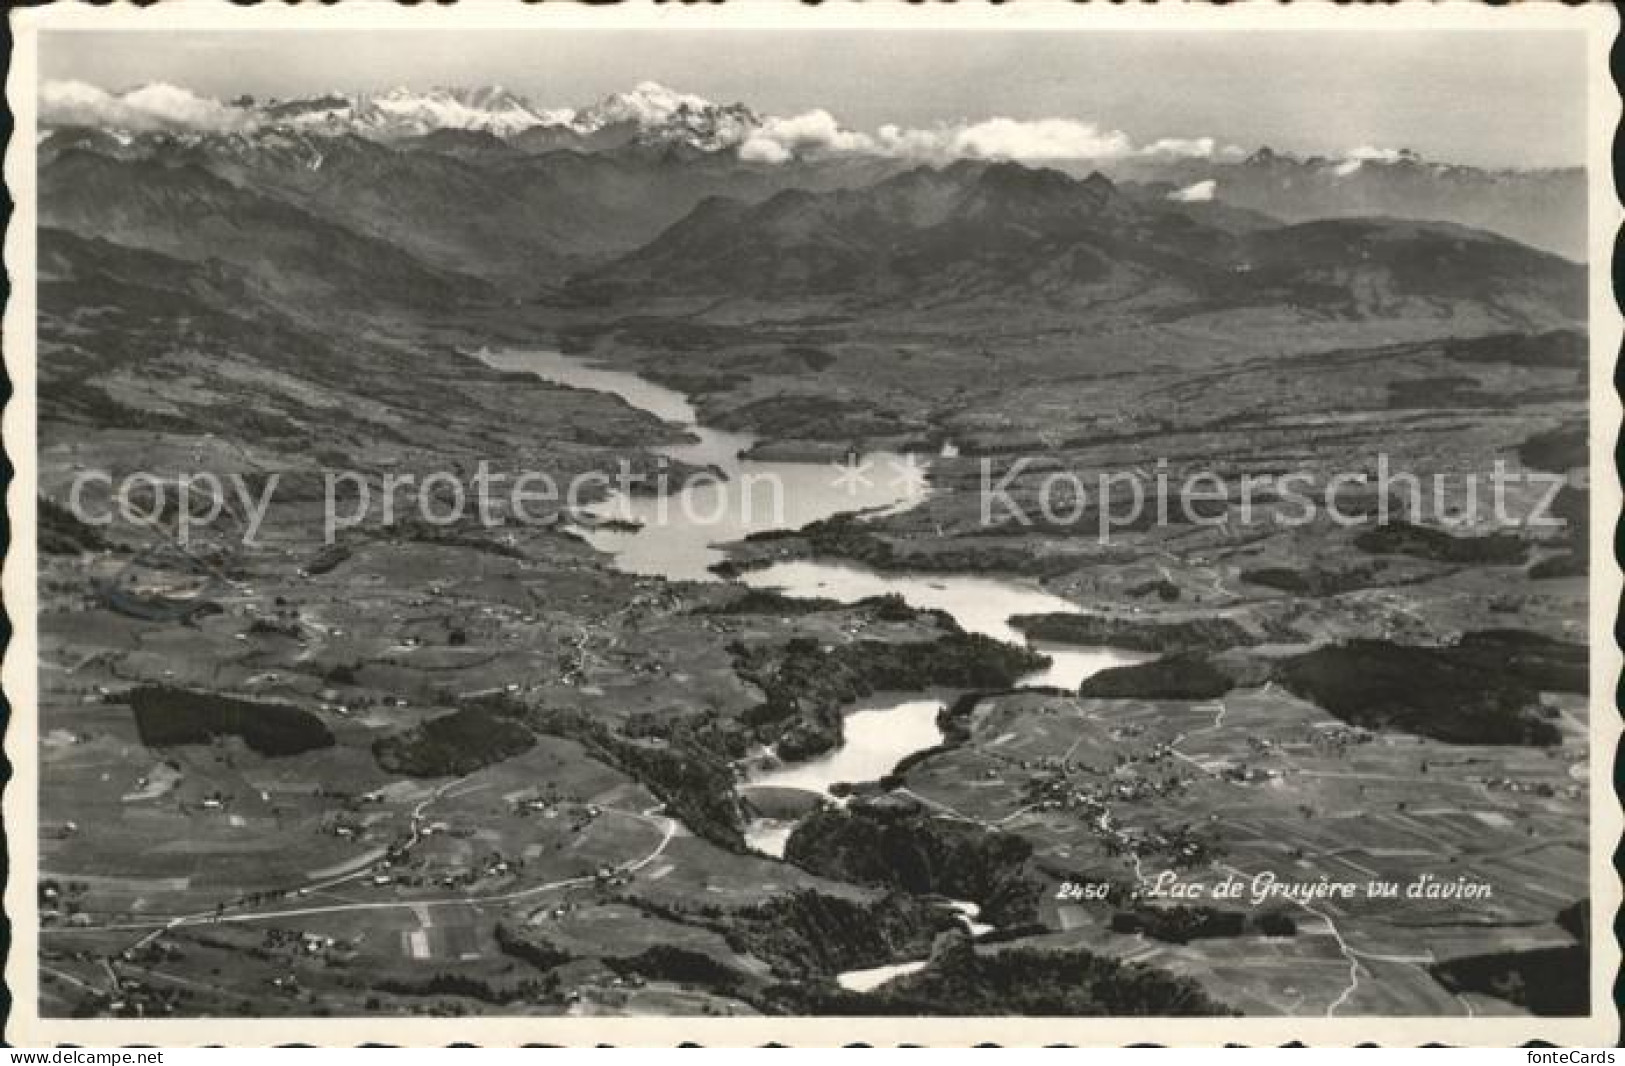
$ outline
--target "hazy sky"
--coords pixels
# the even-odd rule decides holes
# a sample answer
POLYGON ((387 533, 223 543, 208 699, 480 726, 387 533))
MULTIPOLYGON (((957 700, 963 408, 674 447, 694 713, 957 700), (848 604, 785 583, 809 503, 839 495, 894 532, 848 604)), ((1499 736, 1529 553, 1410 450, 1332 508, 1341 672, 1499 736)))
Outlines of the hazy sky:
POLYGON ((972 32, 572 30, 568 31, 51 33, 41 37, 41 68, 46 79, 77 78, 113 90, 161 80, 213 95, 301 95, 327 89, 352 90, 498 83, 525 94, 541 106, 576 106, 644 80, 781 115, 825 107, 849 127, 869 131, 886 122, 918 127, 994 117, 1081 119, 1126 132, 1136 141, 1213 136, 1221 142, 1335 155, 1356 146, 1411 147, 1431 158, 1487 165, 1573 164, 1584 161, 1586 100, 1582 34, 1562 31, 1323 33, 972 32))

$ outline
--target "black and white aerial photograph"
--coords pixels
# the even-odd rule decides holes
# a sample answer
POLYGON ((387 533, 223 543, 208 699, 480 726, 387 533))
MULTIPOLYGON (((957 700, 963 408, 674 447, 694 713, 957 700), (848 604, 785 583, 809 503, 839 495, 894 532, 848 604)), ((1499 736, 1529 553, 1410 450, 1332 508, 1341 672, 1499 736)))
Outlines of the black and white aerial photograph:
POLYGON ((158 10, 35 12, 10 80, 13 298, 7 325, 14 540, 7 566, 11 877, 13 1042, 264 1042, 449 1041, 502 1021, 509 1044, 659 1022, 662 1042, 835 1018, 789 1042, 846 1042, 884 1018, 890 1032, 1015 1041, 1133 1039, 1223 1041, 1270 1021, 1277 1038, 1360 1040, 1403 1018, 1423 1041, 1613 1043, 1617 816, 1613 776, 1618 418, 1608 268, 1618 208, 1605 156, 1618 111, 1606 70, 1612 10, 1463 8, 1398 31, 1412 3, 1326 25, 1280 10, 1140 27, 1104 10, 989 8, 946 30, 915 4, 841 12, 775 3, 728 10, 513 9, 502 26, 463 10, 248 11, 170 26, 158 10))

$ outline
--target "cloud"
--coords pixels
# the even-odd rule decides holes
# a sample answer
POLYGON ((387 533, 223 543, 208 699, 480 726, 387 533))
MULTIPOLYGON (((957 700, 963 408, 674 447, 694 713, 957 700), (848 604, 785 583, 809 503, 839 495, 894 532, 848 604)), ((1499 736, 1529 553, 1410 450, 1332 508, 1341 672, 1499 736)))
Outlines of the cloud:
POLYGON ((770 164, 781 164, 793 159, 793 153, 778 141, 768 138, 752 136, 739 146, 738 153, 741 159, 747 162, 756 162, 770 164))
POLYGON ((903 129, 891 123, 880 127, 877 133, 879 154, 900 158, 925 159, 943 159, 951 154, 949 145, 953 134, 946 130, 903 129))
POLYGON ((1216 141, 1211 136, 1191 139, 1177 138, 1163 138, 1141 149, 1139 154, 1148 155, 1159 155, 1204 158, 1212 158, 1216 151, 1216 141))
POLYGON ((54 125, 84 125, 105 128, 144 131, 196 131, 225 132, 244 129, 254 125, 255 119, 249 112, 194 94, 188 90, 164 83, 153 83, 116 96, 82 81, 50 81, 41 86, 39 101, 41 122, 54 125))
POLYGON ((769 118, 740 145, 740 157, 757 162, 782 163, 794 157, 821 154, 871 154, 885 157, 935 162, 957 159, 1012 160, 1022 162, 1040 162, 1121 158, 1136 151, 1128 135, 1087 122, 1058 118, 1023 120, 1001 117, 978 122, 923 129, 883 125, 872 135, 843 128, 831 113, 821 109, 786 118, 769 118))
POLYGON ((995 118, 958 130, 951 139, 952 154, 957 157, 1027 161, 1049 161, 1120 158, 1133 152, 1128 136, 1118 131, 1106 131, 1092 123, 1056 118, 1033 121, 1020 121, 1007 118, 995 118))
POLYGON ((1166 138, 1138 147, 1126 133, 1083 120, 1057 117, 1027 120, 1004 117, 926 128, 907 128, 892 124, 882 125, 872 134, 847 129, 827 110, 819 109, 788 117, 769 117, 738 146, 741 159, 777 165, 799 157, 835 154, 869 154, 881 157, 939 163, 960 159, 1005 160, 1028 163, 1116 160, 1136 156, 1203 158, 1229 157, 1239 150, 1220 146, 1212 137, 1166 138))
POLYGON ((796 154, 819 153, 871 153, 876 151, 876 142, 871 136, 841 128, 834 116, 821 108, 786 118, 770 117, 744 140, 739 149, 740 157, 752 162, 783 163, 796 154))
POLYGON ((1173 201, 1189 203, 1213 201, 1218 183, 1213 179, 1206 179, 1169 194, 1168 199, 1173 201))

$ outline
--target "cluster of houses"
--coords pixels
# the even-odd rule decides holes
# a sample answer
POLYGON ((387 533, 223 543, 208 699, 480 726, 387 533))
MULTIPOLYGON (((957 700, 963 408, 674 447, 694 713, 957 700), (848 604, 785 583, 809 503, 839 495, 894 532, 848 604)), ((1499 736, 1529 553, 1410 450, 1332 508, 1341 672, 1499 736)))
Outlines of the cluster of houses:
POLYGON ((91 916, 82 910, 82 899, 86 891, 86 886, 79 882, 69 882, 63 885, 51 878, 40 882, 37 892, 37 900, 41 926, 65 924, 71 927, 84 927, 92 924, 91 916))
POLYGON ((1578 798, 1584 794, 1584 789, 1577 783, 1564 786, 1560 789, 1547 781, 1530 782, 1502 776, 1481 778, 1481 782, 1486 789, 1514 794, 1527 794, 1542 798, 1553 798, 1560 793, 1569 798, 1578 798))
POLYGON ((291 952, 297 956, 317 959, 345 961, 353 957, 357 948, 353 942, 332 936, 300 930, 273 927, 265 931, 262 943, 263 950, 291 952))

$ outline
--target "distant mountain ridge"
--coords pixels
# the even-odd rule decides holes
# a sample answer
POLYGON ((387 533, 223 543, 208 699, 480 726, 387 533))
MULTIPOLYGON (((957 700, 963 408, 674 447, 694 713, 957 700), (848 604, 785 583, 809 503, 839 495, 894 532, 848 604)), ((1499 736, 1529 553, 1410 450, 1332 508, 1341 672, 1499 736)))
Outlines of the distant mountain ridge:
POLYGON ((358 138, 474 160, 569 151, 585 155, 640 153, 661 164, 700 160, 755 172, 764 188, 822 187, 870 180, 926 162, 941 165, 961 158, 1051 165, 1081 177, 1098 170, 1118 181, 1158 187, 1168 196, 1265 212, 1287 221, 1379 215, 1474 225, 1577 260, 1586 256, 1585 174, 1582 168, 1490 169, 1429 161, 1408 150, 1359 148, 1339 157, 1302 157, 1261 147, 1250 154, 1207 137, 1164 140, 1136 147, 1124 135, 1069 118, 1023 122, 997 118, 957 129, 850 131, 821 109, 790 117, 765 115, 740 102, 721 104, 649 81, 583 106, 544 107, 503 86, 319 93, 303 98, 215 100, 172 85, 149 85, 115 94, 81 82, 49 82, 41 89, 42 153, 53 137, 98 130, 127 145, 158 135, 200 144, 220 137, 275 141, 293 137, 358 138))
POLYGON ((584 107, 543 108, 503 86, 438 87, 423 91, 400 86, 381 92, 326 92, 307 97, 258 99, 248 94, 223 103, 172 85, 155 84, 113 94, 81 82, 47 83, 42 93, 42 126, 90 126, 128 134, 159 132, 191 134, 299 131, 337 136, 354 135, 387 141, 422 136, 441 130, 477 131, 512 139, 536 130, 529 139, 532 147, 589 149, 619 146, 638 139, 651 144, 681 143, 703 152, 734 148, 761 125, 762 119, 741 103, 722 105, 648 81, 584 107))
POLYGON ((1239 207, 1263 211, 1287 221, 1383 215, 1405 218, 1454 222, 1488 230, 1581 262, 1588 256, 1587 177, 1583 168, 1489 169, 1426 160, 1415 152, 1357 153, 1349 157, 1301 156, 1265 148, 1240 159, 1161 158, 1153 160, 1119 160, 1102 165, 1116 178, 1165 185, 1170 196, 1206 183, 1205 197, 1239 207))
POLYGON ((1409 152, 1362 151, 1358 159, 1301 158, 1263 148, 1240 159, 1204 143, 1036 168, 1007 160, 965 159, 932 165, 828 140, 833 118, 790 124, 648 82, 580 109, 545 110, 503 87, 317 95, 302 100, 218 102, 163 85, 113 95, 75 82, 46 94, 38 143, 42 220, 183 258, 241 258, 275 286, 309 285, 305 273, 325 246, 357 263, 390 249, 391 269, 330 280, 365 290, 395 270, 398 290, 440 305, 489 295, 530 300, 561 289, 586 300, 631 292, 841 296, 857 289, 877 298, 948 301, 1025 292, 1080 306, 1168 309, 1270 298, 1283 305, 1361 316, 1416 300, 1491 307, 1491 316, 1549 324, 1574 318, 1564 269, 1508 253, 1484 239, 1489 231, 1549 251, 1584 239, 1584 174, 1566 171, 1497 172, 1428 162, 1409 152), (1293 250, 1268 243, 1281 224, 1332 222, 1345 225, 1304 230, 1330 258, 1302 263, 1299 275, 1271 274, 1293 250), (263 226, 267 256, 256 265, 240 242, 214 250, 211 237, 263 226), (1471 226, 1474 233, 1390 228, 1384 219, 1471 226), (766 131, 789 146, 783 159, 745 150, 766 131), (1474 288, 1470 270, 1494 263, 1500 283, 1474 288), (1512 290, 1525 281, 1539 291, 1521 311, 1512 290), (1340 261, 1355 246, 1371 259, 1340 261), (1418 260, 1435 264, 1437 277, 1414 268, 1418 260))
POLYGON ((788 190, 756 204, 711 197, 647 246, 573 280, 569 290, 584 300, 613 300, 633 295, 744 296, 756 298, 825 297, 871 305, 900 304, 916 307, 1000 297, 1165 319, 1243 308, 1274 308, 1293 315, 1357 320, 1443 317, 1468 312, 1512 325, 1559 325, 1584 320, 1584 268, 1485 231, 1447 224, 1373 218, 1262 226, 1257 218, 1126 191, 1098 172, 1080 180, 1057 170, 961 161, 943 169, 917 168, 865 187, 821 193, 788 190))
POLYGON ((1001 162, 967 161, 902 170, 858 159, 775 168, 747 164, 730 155, 629 144, 596 153, 558 150, 532 155, 487 131, 441 130, 388 144, 358 136, 291 131, 123 135, 72 127, 40 145, 42 223, 197 262, 229 261, 288 295, 341 294, 352 300, 442 306, 513 297, 599 302, 658 295, 811 298, 917 308, 1017 299, 1128 324, 1248 308, 1353 321, 1444 318, 1464 312, 1495 325, 1553 327, 1583 320, 1584 268, 1490 233, 1449 224, 1366 217, 1285 225, 1267 215, 1212 200, 1170 197, 1165 187, 1001 162))
POLYGON ((291 299, 339 295, 363 304, 385 299, 425 306, 448 306, 489 295, 474 279, 427 264, 389 241, 232 182, 188 161, 119 160, 77 147, 56 157, 39 189, 39 224, 195 262, 222 261, 249 271, 263 287, 291 299))
MULTIPOLYGON (((132 134, 79 127, 55 129, 37 146, 42 216, 90 233, 101 224, 121 227, 120 212, 144 201, 140 187, 183 165, 210 174, 233 188, 280 202, 358 234, 389 242, 425 265, 490 281, 512 295, 530 296, 584 266, 639 247, 712 194, 758 200, 790 186, 823 189, 867 182, 891 173, 891 166, 865 159, 789 168, 747 165, 731 154, 634 143, 594 152, 558 149, 533 154, 487 131, 444 129, 387 142, 361 136, 281 127, 250 132, 182 133, 159 131, 132 134), (131 187, 119 193, 116 180, 89 182, 83 155, 94 155, 131 187)), ((194 204, 189 227, 180 201, 169 205, 179 229, 165 238, 182 243, 221 206, 207 195, 194 204)))

